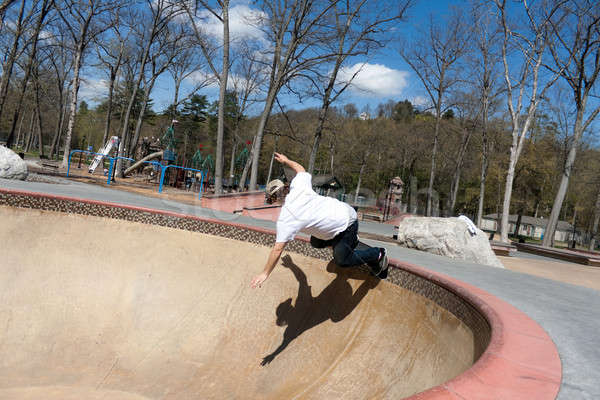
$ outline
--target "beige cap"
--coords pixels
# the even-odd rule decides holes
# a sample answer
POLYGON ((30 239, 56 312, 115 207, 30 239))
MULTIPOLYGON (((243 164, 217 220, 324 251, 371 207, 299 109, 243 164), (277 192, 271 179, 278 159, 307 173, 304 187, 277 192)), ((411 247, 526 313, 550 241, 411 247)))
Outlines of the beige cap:
POLYGON ((277 193, 278 191, 284 187, 284 183, 280 180, 279 179, 275 179, 268 183, 265 190, 267 194, 267 195, 271 196, 277 193))

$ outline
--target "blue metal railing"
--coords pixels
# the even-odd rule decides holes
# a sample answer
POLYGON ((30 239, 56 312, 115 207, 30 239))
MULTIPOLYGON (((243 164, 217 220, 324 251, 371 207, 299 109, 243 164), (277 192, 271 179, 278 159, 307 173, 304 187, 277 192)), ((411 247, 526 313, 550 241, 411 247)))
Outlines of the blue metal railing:
POLYGON ((200 188, 199 193, 198 199, 201 199, 202 195, 203 184, 204 178, 205 175, 203 171, 191 168, 182 167, 182 166, 171 165, 163 166, 161 164, 161 175, 159 187, 159 193, 163 192, 162 191, 165 173, 168 168, 172 168, 181 169, 185 171, 191 171, 200 172, 201 176, 200 188))
POLYGON ((101 153, 92 152, 85 150, 72 150, 69 155, 68 165, 67 170, 67 177, 69 176, 70 170, 71 159, 74 154, 79 153, 83 153, 88 155, 101 156, 101 158, 108 158, 110 161, 107 182, 107 184, 110 185, 112 180, 112 171, 114 166, 114 162, 120 159, 132 161, 136 161, 134 159, 125 157, 118 156, 112 157, 105 155, 101 153))
MULTIPOLYGON (((159 193, 162 192, 165 173, 168 168, 172 168, 181 169, 185 171, 190 171, 199 172, 201 176, 200 183, 200 188, 198 198, 201 200, 204 181, 205 172, 201 170, 174 165, 167 165, 165 166, 155 161, 143 161, 143 163, 149 164, 159 167, 161 172, 159 187, 159 193)), ((121 159, 135 162, 135 159, 118 156, 112 157, 99 153, 92 152, 85 150, 72 150, 69 155, 67 171, 67 177, 69 177, 71 160, 73 154, 82 153, 89 155, 100 156, 103 158, 108 158, 110 161, 107 182, 110 186, 112 179, 112 173, 115 161, 121 159)))

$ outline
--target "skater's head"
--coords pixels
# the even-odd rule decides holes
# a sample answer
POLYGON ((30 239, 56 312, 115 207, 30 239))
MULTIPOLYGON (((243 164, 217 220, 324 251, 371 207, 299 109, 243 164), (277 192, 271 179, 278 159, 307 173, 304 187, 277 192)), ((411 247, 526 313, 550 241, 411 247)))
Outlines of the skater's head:
POLYGON ((289 298, 283 302, 277 307, 276 312, 277 317, 276 324, 279 326, 286 326, 288 323, 288 319, 290 314, 294 308, 292 305, 292 300, 293 299, 289 298))
POLYGON ((273 204, 278 202, 282 204, 288 192, 288 188, 280 179, 275 179, 268 183, 265 190, 265 195, 267 204, 273 204))

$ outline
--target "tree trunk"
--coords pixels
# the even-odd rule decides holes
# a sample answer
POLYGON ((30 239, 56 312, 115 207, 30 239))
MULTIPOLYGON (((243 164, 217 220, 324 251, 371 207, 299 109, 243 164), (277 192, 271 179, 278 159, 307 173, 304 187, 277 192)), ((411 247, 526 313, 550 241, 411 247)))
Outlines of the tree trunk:
POLYGON ((38 111, 34 110, 32 111, 29 129, 24 143, 24 151, 28 153, 30 149, 30 145, 33 134, 34 124, 36 113, 38 111))
POLYGON ((51 145, 49 156, 50 159, 53 159, 56 149, 59 145, 59 138, 63 123, 64 117, 64 112, 65 106, 63 103, 63 98, 61 94, 59 97, 59 119, 57 120, 57 124, 56 128, 55 133, 52 140, 51 145))
POLYGON ((456 203, 457 195, 460 181, 462 165, 465 157, 472 132, 471 130, 464 128, 463 131, 463 136, 459 153, 457 163, 452 182, 451 187, 450 200, 448 209, 449 213, 449 216, 453 216, 456 203))
MULTIPOLYGON (((156 18, 153 22, 152 32, 146 44, 140 65, 140 71, 135 84, 132 88, 132 92, 128 104, 127 108, 122 120, 122 128, 121 139, 119 145, 118 154, 121 158, 126 155, 124 153, 128 151, 129 147, 129 121, 137 93, 143 78, 147 61, 148 60, 150 48, 156 33, 156 18)), ((123 172, 123 160, 118 159, 116 169, 119 177, 124 177, 123 172)))
POLYGON ((430 217, 432 213, 432 207, 433 187, 435 175, 436 159, 437 150, 439 133, 439 129, 441 118, 439 114, 442 111, 438 110, 438 116, 436 118, 434 133, 434 141, 432 150, 431 163, 431 168, 429 182, 427 192, 427 197, 426 216, 430 217))
MULTIPOLYGON (((22 24, 25 4, 27 0, 23 0, 21 4, 16 22, 15 21, 16 27, 15 37, 12 46, 2 67, 2 77, 0 87, 0 119, 1 119, 5 102, 7 98, 9 84, 12 74, 18 48, 18 44, 22 33, 22 24)), ((4 14, 2 14, 2 18, 4 18, 4 14)))
POLYGON ((253 139, 253 140, 249 156, 248 157, 244 166, 238 187, 239 190, 242 191, 244 190, 246 185, 245 185, 250 168, 253 162, 253 159, 254 145, 257 139, 256 136, 253 139))
POLYGON ((113 99, 113 95, 114 89, 117 73, 117 69, 112 67, 111 68, 109 85, 107 110, 105 122, 105 127, 103 136, 102 145, 106 144, 107 141, 110 134, 110 128, 112 113, 113 99))
POLYGON ((133 158, 136 146, 139 140, 141 129, 143 123, 143 119, 149 99, 149 97, 154 85, 156 77, 153 77, 146 87, 144 91, 144 96, 142 104, 137 120, 133 139, 130 144, 129 147, 128 155, 133 158))
POLYGON ((329 106, 327 93, 326 91, 326 96, 323 101, 322 107, 319 111, 318 119, 313 141, 313 144, 310 155, 309 160, 307 172, 313 175, 314 171, 315 162, 319 147, 327 112, 329 106))
POLYGON ((38 41, 39 35, 43 25, 43 22, 48 12, 47 5, 49 0, 44 0, 41 6, 42 10, 38 19, 32 35, 32 46, 26 67, 25 68, 25 74, 22 81, 22 84, 14 114, 13 119, 6 146, 10 148, 13 144, 16 127, 19 117, 24 96, 27 89, 27 84, 31 76, 33 65, 37 52, 38 41))
POLYGON ((593 251, 595 247, 596 238, 597 238, 599 232, 598 232, 600 221, 600 190, 599 190, 596 201, 595 206, 594 218, 592 230, 592 236, 590 241, 589 250, 593 251))
POLYGON ((354 203, 356 204, 358 200, 359 192, 361 187, 362 179, 362 175, 363 175, 366 164, 366 162, 364 159, 360 169, 358 181, 354 199, 354 203))
POLYGON ((42 123, 41 108, 39 92, 40 91, 39 84, 39 78, 36 73, 35 82, 35 89, 34 87, 35 95, 35 99, 37 111, 38 139, 39 155, 41 159, 44 155, 43 143, 42 128, 42 123))
POLYGON ((84 41, 87 29, 86 27, 80 38, 77 48, 74 64, 74 71, 70 102, 70 110, 66 133, 63 153, 62 168, 65 169, 68 167, 69 158, 69 154, 71 150, 71 143, 77 110, 78 91, 80 84, 80 69, 81 69, 84 46, 84 41))
POLYGON ((271 181, 272 172, 274 160, 274 153, 277 152, 278 137, 276 137, 275 140, 274 152, 272 154, 270 162, 268 174, 267 179, 267 183, 271 181))
POLYGON ((267 122, 276 97, 277 90, 272 87, 267 97, 265 107, 259 121, 257 132, 253 146, 252 157, 251 177, 250 178, 249 190, 253 191, 257 190, 257 184, 259 161, 264 131, 267 122))
POLYGON ((66 98, 61 105, 62 109, 58 129, 55 136, 55 140, 52 145, 50 157, 54 160, 54 156, 58 154, 60 146, 61 138, 64 128, 64 124, 66 117, 67 107, 66 98))
POLYGON ((483 104, 483 117, 482 140, 482 160, 480 178, 480 190, 478 202, 477 219, 477 226, 482 230, 482 223, 485 194, 485 189, 487 176, 489 151, 488 144, 488 118, 489 100, 488 100, 487 91, 484 95, 483 104))
POLYGON ((330 171, 331 175, 334 175, 334 161, 335 143, 333 139, 332 140, 330 144, 330 171))
POLYGON ((227 86, 229 67, 229 0, 223 0, 222 5, 223 37, 223 64, 220 76, 220 86, 219 97, 218 116, 217 139, 217 144, 215 162, 215 184, 214 186, 215 194, 223 193, 223 167, 224 163, 223 157, 224 153, 223 148, 224 135, 225 101, 227 86))
POLYGON ((508 230, 510 207, 516 164, 518 158, 517 151, 517 138, 513 133, 513 142, 511 146, 509 163, 506 178, 504 196, 502 206, 502 213, 500 225, 501 241, 504 242, 508 242, 508 230))
POLYGON ((237 125, 236 128, 236 133, 234 136, 232 147, 230 163, 229 172, 230 186, 233 186, 233 181, 235 169, 235 157, 237 149, 238 140, 237 139, 237 125))
POLYGON ((574 130, 573 140, 570 147, 565 164, 558 190, 556 194, 551 213, 549 217, 542 242, 542 246, 553 246, 554 236, 558 222, 559 216, 567 191, 571 174, 575 160, 578 147, 583 131, 583 110, 585 109, 585 105, 582 107, 578 107, 574 130))
POLYGON ((16 147, 23 147, 22 145, 23 139, 21 134, 22 132, 22 126, 25 115, 23 114, 20 119, 19 125, 18 127, 16 141, 15 143, 16 147))

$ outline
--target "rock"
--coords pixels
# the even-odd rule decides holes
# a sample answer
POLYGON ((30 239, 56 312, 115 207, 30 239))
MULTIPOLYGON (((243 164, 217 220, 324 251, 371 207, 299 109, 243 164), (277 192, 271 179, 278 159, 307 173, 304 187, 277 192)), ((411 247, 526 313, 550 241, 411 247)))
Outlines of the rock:
POLYGON ((28 177, 28 172, 27 167, 25 163, 15 152, 10 149, 0 145, 0 178, 7 179, 15 179, 24 180, 28 177))
POLYGON ((398 231, 398 242, 403 246, 453 258, 465 260, 474 263, 504 268, 502 264, 495 255, 489 243, 488 236, 477 227, 475 236, 469 233, 467 221, 457 218, 410 217, 405 219, 400 223, 398 231))

